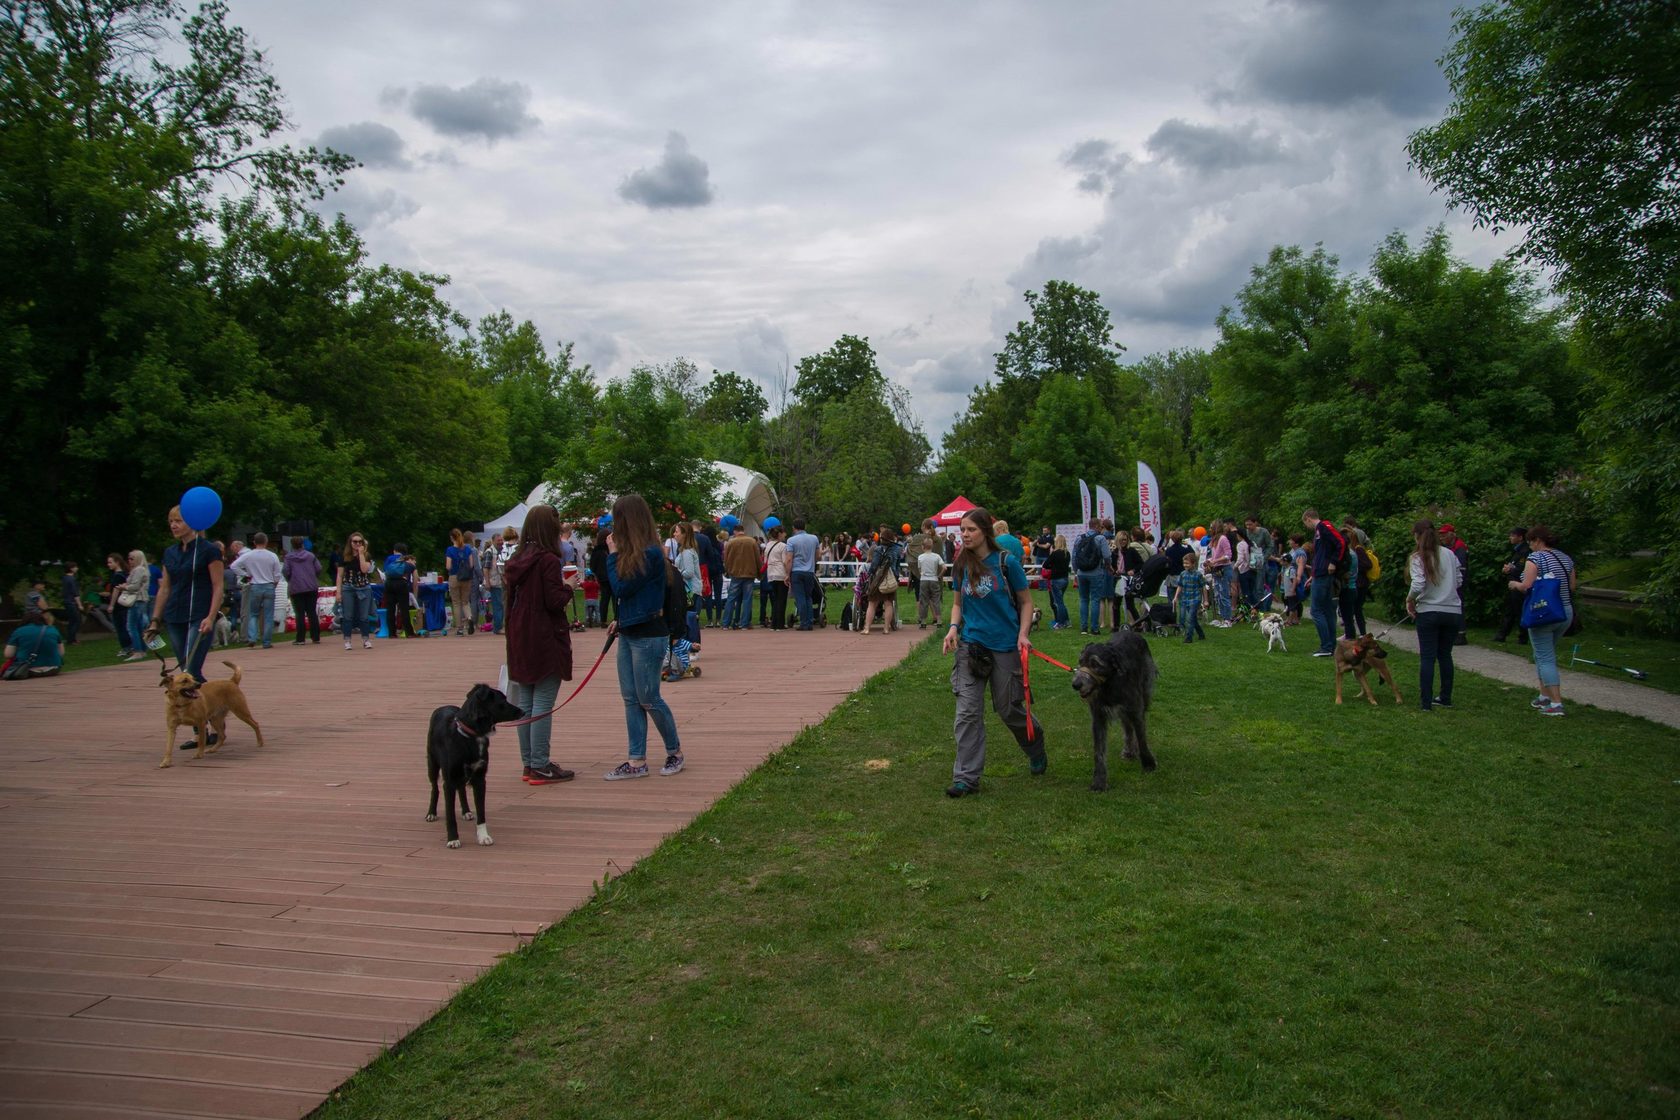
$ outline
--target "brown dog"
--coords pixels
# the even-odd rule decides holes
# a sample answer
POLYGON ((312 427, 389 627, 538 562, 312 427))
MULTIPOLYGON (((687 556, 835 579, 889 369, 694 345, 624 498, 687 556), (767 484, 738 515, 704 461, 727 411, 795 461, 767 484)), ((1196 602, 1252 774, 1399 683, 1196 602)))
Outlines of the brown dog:
POLYGON ((183 672, 164 673, 159 685, 166 689, 166 721, 168 732, 166 751, 158 768, 171 767, 178 727, 193 726, 197 735, 197 751, 193 758, 202 758, 206 752, 209 730, 213 729, 217 737, 217 743, 208 749, 214 754, 226 739, 225 720, 230 712, 254 730, 259 748, 264 746, 262 731, 252 716, 245 696, 239 686, 242 674, 238 664, 223 661, 233 672, 231 680, 213 680, 199 684, 191 674, 183 672))
POLYGON ((1367 672, 1374 669, 1388 685, 1393 693, 1396 703, 1401 703, 1402 699, 1386 661, 1386 651, 1372 635, 1365 634, 1354 640, 1337 640, 1334 658, 1336 675, 1335 704, 1343 704, 1342 679, 1345 672, 1352 671, 1356 676, 1364 695, 1372 705, 1378 704, 1367 680, 1367 672))

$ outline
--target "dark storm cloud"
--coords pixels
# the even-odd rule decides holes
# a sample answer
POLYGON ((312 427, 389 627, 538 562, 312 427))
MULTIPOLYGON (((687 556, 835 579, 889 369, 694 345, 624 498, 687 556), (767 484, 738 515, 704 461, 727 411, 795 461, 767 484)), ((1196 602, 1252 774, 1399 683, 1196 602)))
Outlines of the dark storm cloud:
POLYGON ((404 140, 395 130, 376 122, 360 122, 326 129, 320 134, 319 145, 352 156, 368 167, 407 170, 411 165, 404 153, 404 140))
POLYGON ((1063 164, 1081 174, 1076 184, 1081 191, 1098 194, 1105 193, 1113 181, 1123 174, 1130 161, 1130 157, 1116 152, 1112 142, 1099 139, 1088 139, 1076 145, 1062 156, 1063 164))
POLYGON ((1451 13, 1459 0, 1375 0, 1353 4, 1340 0, 1296 0, 1279 8, 1267 31, 1249 50, 1240 63, 1238 85, 1242 93, 1285 104, 1336 108, 1357 101, 1372 101, 1400 115, 1430 115, 1445 102, 1447 90, 1436 63, 1450 37, 1451 13))
POLYGON ((439 85, 421 85, 408 94, 388 89, 381 97, 405 100, 411 114, 445 135, 463 138, 478 138, 490 142, 515 136, 533 128, 540 122, 526 111, 532 94, 524 84, 490 78, 482 78, 457 90, 439 85))
POLYGON ((627 176, 618 189, 619 195, 626 200, 653 209, 703 207, 713 201, 714 192, 709 180, 709 169, 705 162, 690 152, 687 141, 680 133, 672 132, 668 136, 663 157, 655 167, 640 169, 627 176))
POLYGON ((1196 124, 1174 117, 1163 123, 1145 142, 1145 149, 1157 159, 1175 163, 1188 170, 1209 174, 1278 161, 1284 158, 1283 146, 1276 136, 1261 133, 1253 124, 1237 127, 1225 127, 1196 124))

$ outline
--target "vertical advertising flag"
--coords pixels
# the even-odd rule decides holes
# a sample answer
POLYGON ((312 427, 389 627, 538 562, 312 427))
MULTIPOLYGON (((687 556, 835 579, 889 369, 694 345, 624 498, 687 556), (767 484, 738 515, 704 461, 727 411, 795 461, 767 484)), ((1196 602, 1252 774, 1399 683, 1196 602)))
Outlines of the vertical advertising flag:
POLYGON ((1096 516, 1101 519, 1117 521, 1115 503, 1109 492, 1103 487, 1099 485, 1096 489, 1096 516))
POLYGON ((1162 518, 1158 483, 1152 470, 1145 462, 1137 461, 1138 485, 1139 525, 1148 533, 1153 533, 1157 546, 1162 542, 1162 518))
POLYGON ((1082 478, 1079 482, 1081 503, 1081 523, 1088 523, 1091 518, 1091 494, 1087 484, 1082 478))

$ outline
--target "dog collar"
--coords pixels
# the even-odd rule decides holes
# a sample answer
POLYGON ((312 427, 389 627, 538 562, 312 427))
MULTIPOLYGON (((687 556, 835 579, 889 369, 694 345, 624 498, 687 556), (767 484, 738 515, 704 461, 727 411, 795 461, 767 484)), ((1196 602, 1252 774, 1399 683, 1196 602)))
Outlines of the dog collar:
POLYGON ((495 733, 493 725, 488 731, 481 732, 463 723, 459 718, 455 718, 453 722, 456 730, 464 736, 476 739, 483 740, 495 733))

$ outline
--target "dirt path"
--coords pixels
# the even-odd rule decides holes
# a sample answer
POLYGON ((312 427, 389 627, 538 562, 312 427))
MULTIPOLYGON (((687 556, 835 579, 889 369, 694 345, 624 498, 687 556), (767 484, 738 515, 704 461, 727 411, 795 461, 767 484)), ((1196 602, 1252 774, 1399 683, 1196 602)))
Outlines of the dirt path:
MULTIPOLYGON (((1603 673, 1563 668, 1560 673, 1565 703, 1580 703, 1644 718, 1680 729, 1680 696, 1636 683, 1608 678, 1603 673)), ((1536 688, 1537 680, 1532 659, 1524 646, 1514 647, 1522 653, 1510 653, 1473 646, 1459 646, 1453 650, 1453 666, 1512 684, 1536 688)), ((1418 650, 1416 632, 1410 628, 1370 619, 1369 625, 1372 633, 1383 634, 1385 644, 1414 653, 1418 650)))

